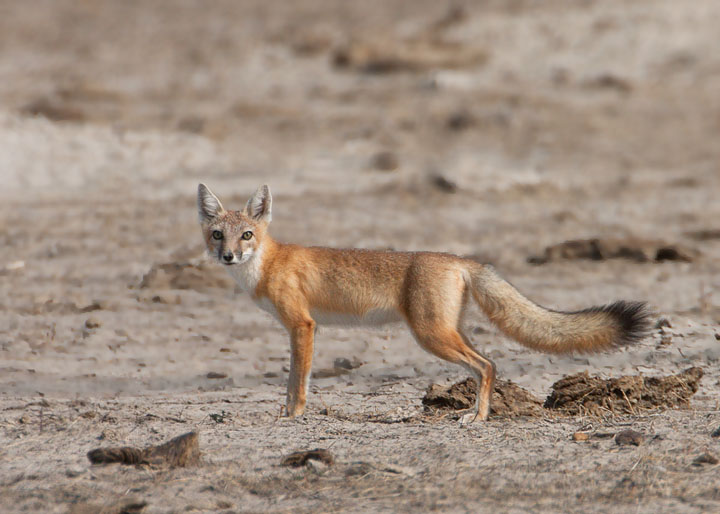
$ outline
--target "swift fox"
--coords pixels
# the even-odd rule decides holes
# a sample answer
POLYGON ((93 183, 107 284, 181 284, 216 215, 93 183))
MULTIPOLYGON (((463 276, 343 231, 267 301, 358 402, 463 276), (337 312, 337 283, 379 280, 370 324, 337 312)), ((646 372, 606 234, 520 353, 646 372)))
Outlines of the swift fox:
POLYGON ((426 252, 399 252, 300 246, 277 242, 268 235, 272 203, 269 187, 264 184, 250 197, 242 211, 225 210, 219 200, 204 184, 199 184, 197 200, 199 219, 209 254, 221 264, 261 308, 269 312, 284 325, 290 335, 291 362, 285 413, 291 418, 304 413, 317 323, 366 324, 374 325, 404 320, 421 347, 440 358, 464 367, 477 378, 477 398, 474 411, 464 417, 463 421, 484 420, 488 417, 496 373, 494 364, 475 350, 461 331, 460 324, 470 296, 505 334, 528 347, 550 353, 595 352, 630 344, 642 338, 648 327, 648 314, 644 303, 619 301, 608 305, 571 312, 554 311, 537 305, 522 295, 489 266, 449 254, 426 252))

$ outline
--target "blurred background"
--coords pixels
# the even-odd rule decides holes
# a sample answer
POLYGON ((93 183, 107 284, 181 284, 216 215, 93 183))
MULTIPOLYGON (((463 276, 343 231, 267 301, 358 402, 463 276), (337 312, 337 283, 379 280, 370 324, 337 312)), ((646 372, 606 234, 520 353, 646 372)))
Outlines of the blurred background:
MULTIPOLYGON (((86 366, 98 367, 98 375, 140 384, 145 376, 191 382, 209 366, 220 366, 237 379, 278 371, 287 351, 284 333, 240 294, 220 271, 204 264, 195 208, 196 183, 205 181, 228 207, 240 208, 258 184, 269 183, 274 195, 273 234, 280 240, 319 245, 447 251, 490 262, 534 300, 555 308, 579 308, 620 298, 646 299, 660 313, 686 316, 698 323, 717 324, 720 302, 718 277, 720 250, 720 51, 720 3, 712 1, 487 0, 478 2, 301 0, 290 2, 199 0, 155 1, 41 0, 0 2, 0 247, 2 349, 14 369, 46 372, 52 390, 63 375, 84 376, 86 366), (238 365, 237 350, 248 351, 243 338, 262 343, 256 360, 238 365)), ((340 332, 326 336, 360 341, 352 351, 364 362, 376 351, 394 367, 428 362, 406 332, 340 332), (391 358, 381 350, 386 339, 399 339, 401 351, 391 358)), ((474 341, 510 360, 497 333, 480 328, 474 341)), ((337 355, 337 345, 318 346, 318 360, 328 363, 337 355)), ((498 367, 539 387, 536 378, 501 362, 498 367)), ((21 374, 7 379, 20 388, 27 386, 21 374)))

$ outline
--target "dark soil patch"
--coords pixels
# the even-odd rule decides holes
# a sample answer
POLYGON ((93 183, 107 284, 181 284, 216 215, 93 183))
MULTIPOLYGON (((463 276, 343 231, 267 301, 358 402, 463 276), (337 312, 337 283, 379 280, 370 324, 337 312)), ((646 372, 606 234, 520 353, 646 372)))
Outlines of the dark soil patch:
POLYGON ((703 375, 703 369, 694 366, 678 374, 662 377, 624 376, 612 379, 605 379, 598 377, 591 377, 585 372, 565 377, 552 385, 553 391, 544 403, 545 408, 558 410, 571 415, 601 415, 609 413, 620 414, 636 414, 640 411, 662 408, 688 407, 691 396, 698 390, 699 382, 703 375))
MULTIPOLYGON (((541 401, 524 389, 509 381, 496 381, 495 388, 492 397, 490 415, 494 417, 509 418, 521 416, 528 416, 537 417, 543 414, 541 401)), ((432 384, 428 389, 422 402, 428 412, 437 413, 469 409, 474 407, 476 395, 476 382, 472 377, 447 387, 437 384, 432 384)))
POLYGON ((601 239, 596 238, 584 240, 570 240, 559 244, 548 246, 544 251, 543 255, 529 257, 528 262, 535 264, 543 264, 563 260, 592 260, 625 259, 637 262, 653 262, 672 261, 691 262, 698 257, 699 252, 695 249, 675 244, 669 244, 665 242, 632 238, 618 239, 601 239))

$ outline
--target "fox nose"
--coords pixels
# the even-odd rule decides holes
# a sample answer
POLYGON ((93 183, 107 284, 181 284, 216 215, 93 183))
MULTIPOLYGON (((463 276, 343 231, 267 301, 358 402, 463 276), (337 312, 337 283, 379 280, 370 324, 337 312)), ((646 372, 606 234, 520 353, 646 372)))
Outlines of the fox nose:
POLYGON ((228 252, 224 254, 223 255, 222 257, 224 261, 229 263, 230 262, 234 259, 234 256, 232 252, 228 252))

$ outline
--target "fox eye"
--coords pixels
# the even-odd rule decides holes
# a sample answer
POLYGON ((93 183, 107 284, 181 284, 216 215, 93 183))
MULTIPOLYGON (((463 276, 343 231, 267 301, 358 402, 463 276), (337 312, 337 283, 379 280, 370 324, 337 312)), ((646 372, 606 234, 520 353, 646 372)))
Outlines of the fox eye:
POLYGON ((212 233, 212 238, 216 240, 222 240, 223 238, 223 234, 222 232, 218 230, 214 230, 212 233))
POLYGON ((249 240, 252 238, 253 234, 251 231, 246 231, 242 234, 241 238, 244 240, 249 240))

